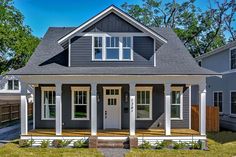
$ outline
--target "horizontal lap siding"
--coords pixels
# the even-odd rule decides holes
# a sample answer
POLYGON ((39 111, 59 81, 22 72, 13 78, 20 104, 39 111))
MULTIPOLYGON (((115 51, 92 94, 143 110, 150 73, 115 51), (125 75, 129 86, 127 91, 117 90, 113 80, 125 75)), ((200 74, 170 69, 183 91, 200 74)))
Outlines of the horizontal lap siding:
POLYGON ((118 67, 116 66, 123 67, 153 67, 154 63, 154 54, 154 42, 152 38, 146 36, 142 37, 134 37, 133 42, 133 53, 134 61, 121 61, 123 62, 117 61, 92 61, 92 37, 90 36, 75 36, 71 41, 71 66, 74 67, 118 67))

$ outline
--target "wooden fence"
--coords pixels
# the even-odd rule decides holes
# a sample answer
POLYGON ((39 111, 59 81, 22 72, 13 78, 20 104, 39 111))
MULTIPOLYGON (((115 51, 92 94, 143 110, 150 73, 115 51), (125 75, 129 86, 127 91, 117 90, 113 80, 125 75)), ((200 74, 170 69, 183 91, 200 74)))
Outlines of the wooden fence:
MULTIPOLYGON (((0 125, 4 123, 4 124, 9 123, 13 121, 21 119, 20 118, 20 102, 18 101, 5 101, 0 103, 0 125)), ((33 111, 33 103, 29 103, 28 108, 28 116, 31 117, 32 117, 33 111)))
MULTIPOLYGON (((206 131, 209 132, 218 132, 219 130, 219 108, 217 107, 211 106, 207 106, 206 109, 206 131)), ((199 106, 197 105, 192 105, 191 114, 191 125, 192 129, 198 131, 199 129, 199 106)))

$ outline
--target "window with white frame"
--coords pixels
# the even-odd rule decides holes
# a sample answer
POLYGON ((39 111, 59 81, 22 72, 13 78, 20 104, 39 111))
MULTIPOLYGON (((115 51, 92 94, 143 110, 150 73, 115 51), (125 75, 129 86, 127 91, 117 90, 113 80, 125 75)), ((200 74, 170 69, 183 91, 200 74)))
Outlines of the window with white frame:
POLYGON ((231 68, 232 69, 236 69, 236 47, 235 49, 231 49, 230 52, 230 60, 231 66, 230 64, 231 68))
POLYGON ((137 87, 136 90, 136 94, 137 98, 136 103, 137 104, 136 111, 136 119, 139 120, 151 120, 152 118, 152 87, 137 87))
POLYGON ((45 120, 51 120, 55 119, 56 114, 55 110, 56 104, 56 96, 55 87, 42 87, 42 119, 45 120))
POLYGON ((102 56, 103 42, 103 38, 101 37, 94 37, 94 59, 97 60, 102 60, 102 56))
POLYGON ((181 87, 172 87, 171 96, 171 119, 175 120, 182 119, 183 102, 183 88, 181 87))
POLYGON ((89 87, 72 87, 72 119, 75 120, 89 120, 89 102, 90 98, 89 95, 89 87))
POLYGON ((7 87, 8 90, 19 90, 19 80, 8 80, 7 87))
POLYGON ((131 37, 123 37, 123 41, 122 39, 123 43, 123 59, 126 60, 130 60, 131 58, 131 37))
POLYGON ((231 114, 236 114, 236 91, 231 91, 231 114))
POLYGON ((106 59, 113 60, 119 60, 119 37, 106 37, 106 59))
POLYGON ((223 104, 222 97, 222 92, 220 91, 216 91, 214 92, 213 93, 214 98, 213 99, 214 103, 213 101, 214 106, 219 107, 219 112, 222 112, 222 102, 223 104))
POLYGON ((122 36, 116 36, 100 35, 102 36, 97 36, 93 37, 93 57, 92 59, 96 61, 132 61, 133 57, 132 46, 132 37, 122 36))

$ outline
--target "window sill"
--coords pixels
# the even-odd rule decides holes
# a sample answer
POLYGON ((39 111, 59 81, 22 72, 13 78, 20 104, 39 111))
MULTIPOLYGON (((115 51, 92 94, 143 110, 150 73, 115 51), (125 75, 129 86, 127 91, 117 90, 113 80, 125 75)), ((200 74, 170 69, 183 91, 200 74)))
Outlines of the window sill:
POLYGON ((236 114, 230 114, 229 116, 233 118, 236 118, 236 114))
POLYGON ((133 62, 133 60, 90 60, 93 62, 133 62))
POLYGON ((56 118, 43 118, 40 120, 56 120, 56 118))
POLYGON ((148 120, 152 120, 152 118, 137 118, 134 120, 140 120, 141 121, 148 120))
POLYGON ((184 119, 182 118, 171 118, 171 120, 176 121, 180 121, 184 119))
POLYGON ((88 118, 73 118, 70 120, 91 120, 88 118))

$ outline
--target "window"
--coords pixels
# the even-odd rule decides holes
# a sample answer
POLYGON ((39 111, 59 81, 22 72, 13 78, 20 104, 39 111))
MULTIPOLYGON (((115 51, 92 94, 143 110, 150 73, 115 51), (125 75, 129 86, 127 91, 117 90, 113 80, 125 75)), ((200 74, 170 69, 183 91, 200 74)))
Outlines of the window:
POLYGON ((131 37, 123 37, 123 59, 126 60, 130 60, 131 58, 131 37))
POLYGON ((231 50, 230 49, 231 61, 230 59, 231 65, 231 69, 236 69, 236 48, 231 50))
POLYGON ((96 61, 96 60, 101 61, 131 61, 133 60, 132 43, 132 37, 120 36, 112 36, 104 34, 99 37, 94 37, 93 40, 93 55, 92 59, 96 61))
POLYGON ((183 100, 182 87, 174 87, 172 88, 171 97, 171 119, 175 120, 182 119, 182 106, 183 102, 182 98, 183 100))
POLYGON ((98 60, 102 60, 102 37, 94 37, 94 59, 98 60))
POLYGON ((219 112, 222 112, 222 102, 223 104, 222 97, 222 92, 215 92, 213 93, 214 99, 213 98, 214 103, 213 101, 214 106, 220 107, 219 108, 219 112))
POLYGON ((55 87, 42 87, 42 119, 45 120, 51 120, 55 119, 55 114, 56 114, 55 110, 56 102, 56 98, 55 87))
POLYGON ((152 87, 137 87, 136 89, 137 99, 136 118, 138 120, 151 120, 152 118, 152 87))
POLYGON ((72 120, 89 120, 89 99, 90 101, 89 92, 89 87, 72 87, 72 120))
POLYGON ((7 89, 10 90, 19 90, 19 81, 17 80, 8 80, 8 84, 6 85, 8 85, 7 89))
POLYGON ((232 92, 231 90, 231 114, 236 114, 236 91, 234 91, 232 92))
POLYGON ((119 58, 119 37, 106 37, 106 59, 110 59, 113 60, 111 59, 118 60, 119 58))

